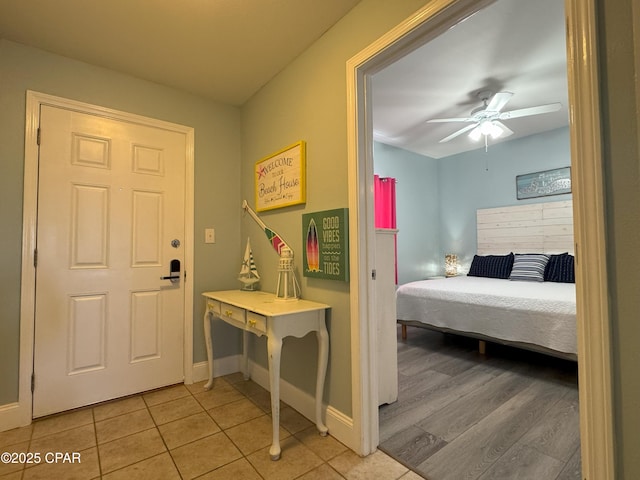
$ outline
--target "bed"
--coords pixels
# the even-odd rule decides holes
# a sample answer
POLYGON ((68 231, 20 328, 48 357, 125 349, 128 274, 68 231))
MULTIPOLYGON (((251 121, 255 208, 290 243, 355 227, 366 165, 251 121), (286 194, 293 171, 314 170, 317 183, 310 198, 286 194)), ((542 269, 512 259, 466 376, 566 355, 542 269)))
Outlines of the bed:
POLYGON ((573 268, 574 258, 569 250, 573 244, 572 233, 571 202, 553 202, 514 207, 478 210, 478 253, 474 256, 468 273, 446 278, 422 280, 399 286, 396 293, 397 318, 406 338, 406 325, 417 326, 479 339, 481 352, 487 341, 501 343, 573 360, 577 359, 575 283, 573 268))

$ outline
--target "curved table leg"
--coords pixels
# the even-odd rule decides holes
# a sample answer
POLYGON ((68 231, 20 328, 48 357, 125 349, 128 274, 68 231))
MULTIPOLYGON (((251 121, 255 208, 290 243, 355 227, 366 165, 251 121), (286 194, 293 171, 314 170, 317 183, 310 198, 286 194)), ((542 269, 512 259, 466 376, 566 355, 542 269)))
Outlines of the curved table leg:
POLYGON ((269 451, 271 460, 275 461, 280 459, 281 449, 279 439, 279 426, 280 408, 279 389, 280 367, 282 340, 275 335, 270 335, 267 340, 270 388, 272 416, 272 432, 273 430, 272 444, 269 451))
POLYGON ((318 341, 318 360, 316 384, 315 403, 316 426, 321 436, 327 436, 328 429, 322 420, 322 403, 325 379, 328 360, 329 338, 327 330, 323 320, 320 328, 316 333, 318 341))
POLYGON ((212 316, 210 312, 206 310, 204 317, 204 332, 207 354, 209 373, 208 381, 205 385, 203 389, 208 390, 212 387, 214 378, 213 371, 213 351, 211 335, 211 322, 212 316))

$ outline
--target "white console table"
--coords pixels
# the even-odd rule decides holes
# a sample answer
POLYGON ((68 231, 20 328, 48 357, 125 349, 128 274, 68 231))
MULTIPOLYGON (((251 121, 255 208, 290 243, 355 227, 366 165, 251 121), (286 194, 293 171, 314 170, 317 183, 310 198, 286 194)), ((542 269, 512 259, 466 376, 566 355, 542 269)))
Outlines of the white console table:
POLYGON ((273 437, 270 454, 272 460, 279 460, 281 451, 279 437, 280 396, 279 391, 281 350, 283 338, 289 336, 302 337, 312 331, 316 331, 318 342, 318 359, 315 401, 316 426, 321 435, 326 435, 328 430, 321 418, 322 400, 328 358, 329 338, 325 323, 325 312, 329 305, 304 300, 278 301, 274 294, 258 291, 229 290, 202 293, 206 300, 206 309, 204 317, 204 329, 209 368, 209 379, 204 389, 210 389, 213 382, 213 348, 211 334, 211 317, 215 316, 229 324, 243 330, 243 356, 242 369, 245 379, 249 379, 248 366, 248 333, 259 336, 266 335, 267 339, 273 437))

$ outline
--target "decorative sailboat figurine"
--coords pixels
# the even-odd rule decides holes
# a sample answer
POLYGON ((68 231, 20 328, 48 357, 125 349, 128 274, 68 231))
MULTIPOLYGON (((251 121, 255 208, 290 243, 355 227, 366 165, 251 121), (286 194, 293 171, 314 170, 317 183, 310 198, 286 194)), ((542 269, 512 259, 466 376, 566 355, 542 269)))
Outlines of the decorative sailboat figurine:
POLYGON ((251 291, 257 290, 258 285, 257 284, 260 279, 260 276, 257 270, 254 260, 250 244, 250 239, 248 238, 241 268, 238 278, 243 285, 240 290, 251 291))

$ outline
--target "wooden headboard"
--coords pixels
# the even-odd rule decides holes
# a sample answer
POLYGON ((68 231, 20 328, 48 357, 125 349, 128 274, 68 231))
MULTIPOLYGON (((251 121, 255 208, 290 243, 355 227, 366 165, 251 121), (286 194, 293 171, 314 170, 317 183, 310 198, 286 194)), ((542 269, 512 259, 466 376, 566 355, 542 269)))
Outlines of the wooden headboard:
POLYGON ((539 203, 477 210, 477 255, 505 254, 510 252, 519 253, 561 253, 574 251, 572 200, 555 202, 539 203))

